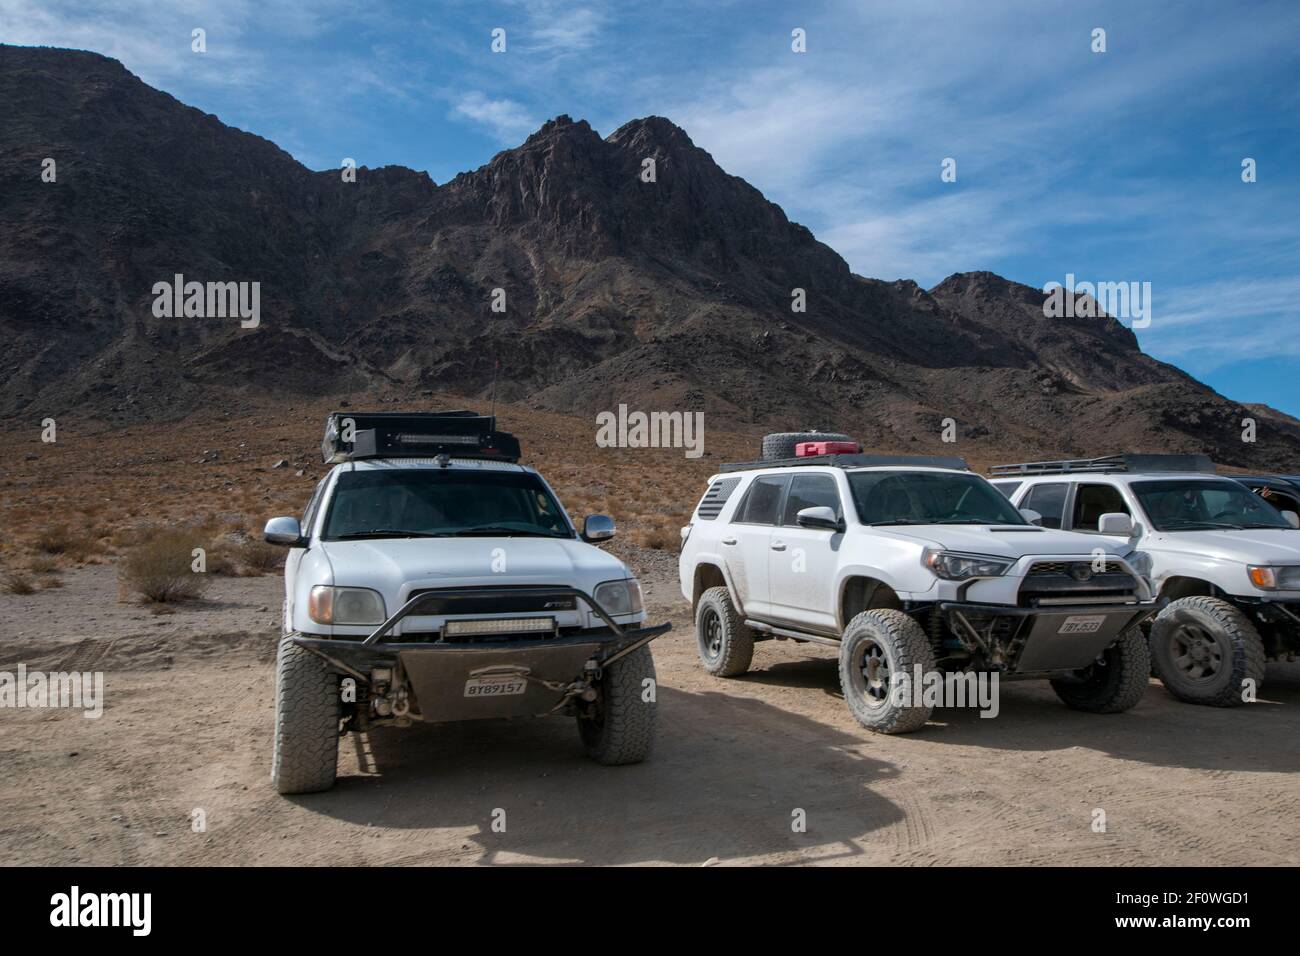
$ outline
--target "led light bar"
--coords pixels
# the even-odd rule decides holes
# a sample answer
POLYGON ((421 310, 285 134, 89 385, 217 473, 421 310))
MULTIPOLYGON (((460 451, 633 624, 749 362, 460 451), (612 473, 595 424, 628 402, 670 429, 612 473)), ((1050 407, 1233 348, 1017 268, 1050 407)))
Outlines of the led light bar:
POLYGON ((555 619, 548 617, 528 618, 479 619, 446 621, 443 627, 443 633, 448 636, 455 636, 544 632, 553 632, 556 626, 555 619))

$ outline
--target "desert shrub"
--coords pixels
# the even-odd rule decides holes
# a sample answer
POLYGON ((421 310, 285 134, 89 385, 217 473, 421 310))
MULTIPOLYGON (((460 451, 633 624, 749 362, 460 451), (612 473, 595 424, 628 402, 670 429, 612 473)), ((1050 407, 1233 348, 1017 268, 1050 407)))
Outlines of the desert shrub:
POLYGON ((64 526, 45 527, 38 533, 35 540, 37 548, 42 552, 48 555, 57 555, 66 553, 72 543, 72 537, 68 529, 64 526))
POLYGON ((211 582, 208 574, 195 572, 192 568, 193 557, 192 550, 203 545, 193 532, 179 529, 158 529, 127 550, 119 565, 119 573, 122 590, 129 595, 135 595, 149 602, 162 603, 200 598, 211 582))
POLYGON ((207 573, 218 576, 238 577, 244 575, 234 546, 226 540, 218 539, 207 550, 206 563, 207 573))
POLYGON ((8 593, 19 595, 29 595, 35 592, 36 588, 30 578, 20 572, 11 571, 4 574, 0 581, 0 586, 8 593))
POLYGON ((59 570, 59 563, 53 558, 47 555, 38 555, 27 561, 27 569, 34 573, 46 574, 55 572, 59 570))
POLYGON ((237 546, 236 552, 240 562, 252 572, 259 574, 274 570, 283 564, 286 554, 285 549, 268 543, 264 540, 252 537, 243 539, 237 546))
POLYGON ((83 561, 92 554, 97 553, 100 549, 99 543, 90 531, 78 533, 62 525, 42 529, 36 536, 35 543, 38 551, 47 556, 63 556, 76 561, 83 561))

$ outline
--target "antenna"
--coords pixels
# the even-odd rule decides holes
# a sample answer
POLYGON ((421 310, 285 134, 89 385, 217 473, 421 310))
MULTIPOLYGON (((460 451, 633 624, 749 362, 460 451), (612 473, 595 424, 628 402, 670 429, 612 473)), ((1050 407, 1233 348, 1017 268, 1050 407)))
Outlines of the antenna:
POLYGON ((491 399, 491 408, 490 415, 495 423, 495 405, 497 381, 500 367, 500 361, 499 356, 494 359, 494 373, 492 382, 491 399))

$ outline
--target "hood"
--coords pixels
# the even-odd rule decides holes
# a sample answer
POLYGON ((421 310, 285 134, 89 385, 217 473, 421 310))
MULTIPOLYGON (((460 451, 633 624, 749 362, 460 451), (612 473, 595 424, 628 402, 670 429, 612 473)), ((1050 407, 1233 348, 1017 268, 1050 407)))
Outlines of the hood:
POLYGON ((915 540, 934 548, 1015 559, 1028 555, 1079 555, 1086 558, 1098 547, 1108 554, 1123 556, 1133 549, 1098 536, 1050 529, 1028 530, 1019 525, 917 525, 893 529, 877 527, 876 531, 887 530, 897 537, 915 540))
POLYGON ((395 593, 403 584, 414 583, 435 587, 462 584, 551 584, 590 587, 601 581, 632 576, 622 561, 593 546, 576 539, 553 539, 502 536, 492 537, 417 539, 371 539, 351 541, 328 541, 320 543, 331 564, 336 585, 370 587, 389 595, 395 593))
POLYGON ((1257 565, 1300 565, 1300 529, 1256 529, 1235 531, 1227 530, 1213 530, 1159 533, 1143 544, 1143 549, 1155 551, 1193 551, 1215 559, 1257 565))

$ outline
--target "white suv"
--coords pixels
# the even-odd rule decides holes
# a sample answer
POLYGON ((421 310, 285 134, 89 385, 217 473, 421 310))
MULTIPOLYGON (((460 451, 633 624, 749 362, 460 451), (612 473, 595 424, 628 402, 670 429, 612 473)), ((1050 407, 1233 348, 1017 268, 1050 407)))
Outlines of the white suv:
POLYGON ((892 691, 900 674, 991 670, 1007 677, 1047 677, 1068 706, 1103 713, 1128 710, 1142 697, 1150 670, 1146 645, 1138 625, 1155 608, 1139 557, 1126 545, 1034 526, 959 458, 833 454, 728 465, 712 479, 682 536, 680 588, 694 608, 700 660, 709 672, 726 678, 748 670, 755 642, 775 638, 839 647, 841 684, 853 715, 868 729, 893 733, 918 729, 932 710, 892 691))
POLYGON ((589 543, 613 537, 613 521, 590 515, 579 535, 542 476, 517 462, 519 443, 489 417, 454 411, 434 414, 334 413, 327 422, 323 458, 336 464, 317 486, 301 523, 294 517, 273 518, 265 528, 266 541, 290 547, 285 568, 284 632, 278 655, 273 780, 280 793, 316 792, 334 785, 339 734, 380 725, 555 714, 574 716, 589 756, 606 764, 634 763, 648 755, 655 725, 654 665, 647 644, 671 626, 646 627, 640 586, 626 564, 589 543))
POLYGON ((1216 474, 1208 457, 1196 455, 1117 455, 1103 458, 1002 465, 991 470, 993 483, 1016 505, 1040 513, 1042 525, 1091 534, 1096 540, 1141 550, 1150 557, 1153 586, 1165 606, 1150 625, 1150 649, 1157 675, 1178 699, 1228 707, 1249 701, 1264 679, 1266 659, 1293 656, 1300 648, 1300 518, 1293 511, 1280 512, 1236 480, 1216 474))

